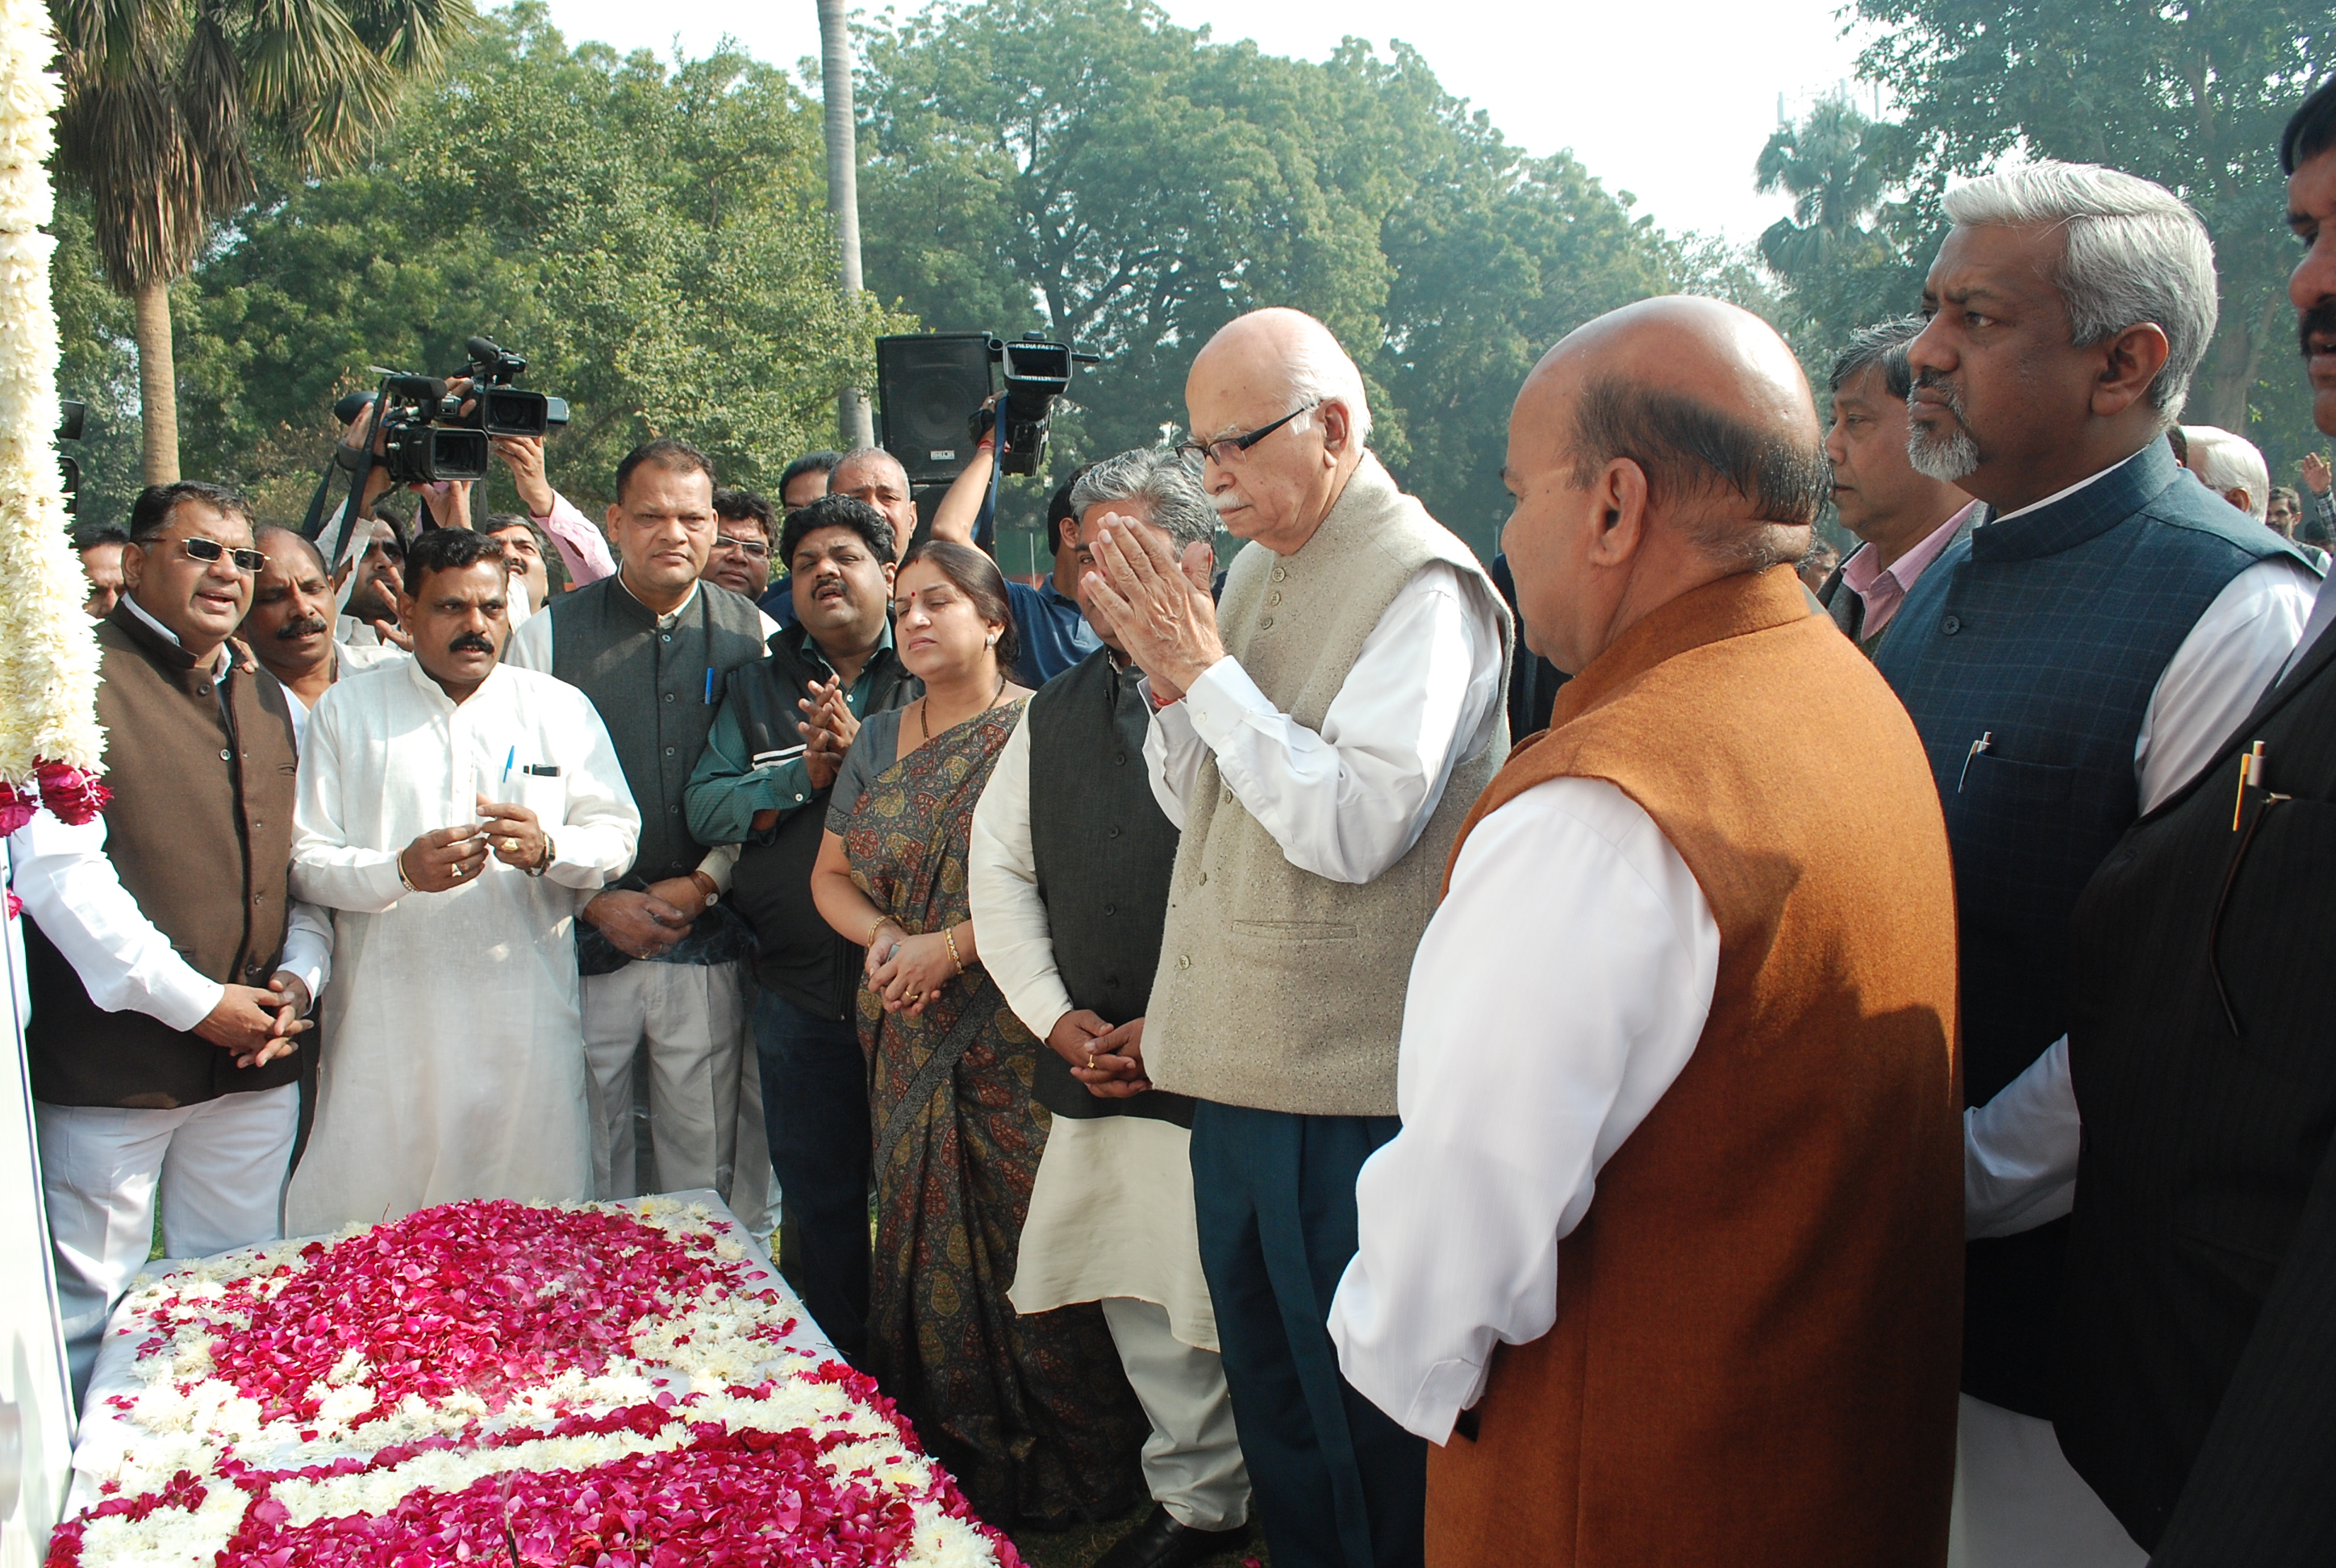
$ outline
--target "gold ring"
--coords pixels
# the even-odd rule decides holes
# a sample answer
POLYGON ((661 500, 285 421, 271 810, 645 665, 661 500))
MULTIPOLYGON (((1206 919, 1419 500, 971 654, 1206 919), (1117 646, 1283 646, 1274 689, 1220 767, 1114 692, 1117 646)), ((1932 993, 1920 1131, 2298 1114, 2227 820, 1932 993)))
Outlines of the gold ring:
POLYGON ((458 880, 465 874, 465 867, 457 862, 453 868, 453 875, 458 880))
POLYGON ((501 842, 501 850, 506 853, 515 852, 519 847, 519 842, 514 838, 506 837, 501 842))

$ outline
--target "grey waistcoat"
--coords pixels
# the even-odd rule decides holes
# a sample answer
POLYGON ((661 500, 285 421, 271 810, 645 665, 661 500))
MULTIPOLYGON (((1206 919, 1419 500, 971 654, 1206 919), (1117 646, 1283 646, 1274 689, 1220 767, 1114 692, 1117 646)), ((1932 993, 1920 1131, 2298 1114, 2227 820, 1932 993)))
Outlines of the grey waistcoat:
MULTIPOLYGON (((1395 1115, 1397 1058, 1411 958, 1438 901, 1444 870, 1461 822, 1509 750, 1505 715, 1483 749, 1456 762, 1426 828, 1409 851, 1377 880, 1356 886, 1300 871, 1222 783, 1213 758, 1203 764, 1191 796, 1172 885, 1162 957, 1148 1010, 1144 1052, 1155 1086, 1226 1104, 1307 1115, 1395 1115)), ((1243 550, 1231 566, 1218 618, 1226 648, 1280 712, 1318 731, 1368 636, 1403 586, 1428 562, 1443 560, 1478 581, 1489 602, 1502 601, 1472 553, 1367 454, 1328 517, 1298 553, 1285 558, 1256 546, 1243 550)), ((1500 607, 1505 685, 1512 622, 1500 607)))

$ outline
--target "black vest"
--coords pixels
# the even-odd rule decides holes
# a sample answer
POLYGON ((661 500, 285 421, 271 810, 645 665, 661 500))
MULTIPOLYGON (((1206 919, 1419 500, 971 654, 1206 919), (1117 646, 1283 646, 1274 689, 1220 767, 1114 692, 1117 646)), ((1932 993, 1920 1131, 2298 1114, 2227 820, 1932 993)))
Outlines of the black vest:
MULTIPOLYGON (((706 581, 669 630, 660 631, 656 615, 611 576, 551 599, 553 675, 586 692, 608 730, 641 819, 639 847, 631 870, 615 886, 636 890, 692 872, 706 849, 691 837, 683 814, 687 780, 706 745, 728 673, 764 657, 761 615, 751 600, 706 581)), ((745 926, 718 904, 695 923, 689 938, 666 956, 672 961, 710 963, 741 958, 746 945, 745 926)), ((579 967, 586 975, 613 972, 630 960, 587 921, 577 921, 579 967)))
MULTIPOLYGON (((1142 752, 1150 716, 1134 669, 1122 673, 1107 648, 1099 648, 1032 696, 1023 723, 1028 730, 1030 814, 1037 888, 1045 905, 1057 969, 1075 1007, 1090 1009, 1114 1027, 1144 1016, 1160 956, 1170 883, 1180 837, 1152 794, 1142 752)), ((1096 1097, 1076 1080, 1061 1057, 1043 1047, 1038 1053, 1033 1096, 1052 1113, 1078 1119, 1132 1114, 1191 1126, 1192 1101, 1157 1090, 1124 1099, 1096 1097)))
POLYGON ((2336 638, 2326 638, 2228 741, 2201 778, 2127 833, 2089 883, 2072 917, 2068 1006, 2072 1074, 2083 1118, 2082 1156, 2068 1256, 2056 1420, 2063 1450, 2138 1543, 2185 1547, 2172 1561, 2282 1564, 2336 1561, 2336 1325, 2326 1314, 2336 1293, 2336 638), (2263 787, 2239 794, 2243 752, 2264 743, 2263 787), (2166 1527, 2186 1483, 2193 1490, 2172 1533, 2166 1527))
MULTIPOLYGON (((813 903, 809 880, 825 830, 830 791, 821 790, 782 815, 769 842, 747 842, 735 870, 731 902, 752 925, 757 942, 756 971, 759 981, 804 1010, 835 1021, 850 1017, 862 960, 862 949, 832 930, 813 903)), ((833 672, 808 646, 808 633, 793 625, 772 637, 769 658, 732 672, 725 700, 742 723, 749 757, 801 747, 799 702, 833 672)), ((903 706, 920 694, 922 683, 906 671, 889 644, 872 654, 867 672, 871 684, 862 717, 903 706)))
MULTIPOLYGON (((2068 1029, 2064 1004, 2069 911, 2102 860, 2139 813, 2134 747, 2157 681, 2201 615, 2241 571, 2291 547, 2204 489, 2156 443, 2074 494, 2020 517, 1990 522, 1947 548, 1915 582, 1872 656, 1904 703, 1924 745, 1940 793, 1954 862, 1959 930, 1964 1094, 1971 1105, 1989 1101, 2068 1029)), ((1964 1391, 2033 1417, 2049 1416, 2049 1344, 2066 1227, 2058 1222, 2016 1236, 1972 1242, 1967 1252, 1964 1391)))

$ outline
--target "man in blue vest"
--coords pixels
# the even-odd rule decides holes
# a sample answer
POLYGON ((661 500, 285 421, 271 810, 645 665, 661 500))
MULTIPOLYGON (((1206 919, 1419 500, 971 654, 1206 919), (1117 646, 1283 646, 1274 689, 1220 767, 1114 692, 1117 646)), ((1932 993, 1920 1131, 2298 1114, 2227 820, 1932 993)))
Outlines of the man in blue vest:
POLYGON ((717 531, 712 463, 691 444, 665 438, 638 446, 620 463, 607 528, 619 563, 617 572, 557 599, 514 633, 505 658, 581 687, 606 724, 643 821, 638 852, 628 874, 582 906, 577 924, 598 1196, 635 1195, 634 1061, 646 1044, 656 1191, 715 1187, 751 1228, 762 1228, 768 1183, 756 1066, 747 1040, 754 932, 724 900, 736 849, 693 839, 684 815, 684 791, 706 739, 730 671, 765 657, 764 641, 780 628, 750 600, 702 577, 717 531))
MULTIPOLYGON (((1925 329, 1906 350, 1914 378, 1908 450, 1916 468, 1986 502, 1990 520, 1944 550, 1910 590, 1875 657, 1922 734, 1945 810, 1956 869, 1967 1105, 1984 1105, 2066 1035, 2064 970, 2071 910, 2093 872, 2135 819, 2192 777, 2272 678, 2297 639, 2317 577, 2282 540, 2240 516, 2178 471, 2165 439, 2215 326, 2216 291, 2210 242, 2197 216, 2161 186, 2098 167, 2041 162, 1972 182, 1944 199, 1952 226, 1924 285, 1925 329)), ((2049 1417, 2066 1223, 2033 1211, 2000 1225, 1974 1217, 1967 1272, 1957 1532, 1972 1564, 2140 1564, 2145 1557, 2060 1454, 2049 1417)), ((2016 1135, 1969 1152, 1974 1192, 2022 1156, 2016 1135)))

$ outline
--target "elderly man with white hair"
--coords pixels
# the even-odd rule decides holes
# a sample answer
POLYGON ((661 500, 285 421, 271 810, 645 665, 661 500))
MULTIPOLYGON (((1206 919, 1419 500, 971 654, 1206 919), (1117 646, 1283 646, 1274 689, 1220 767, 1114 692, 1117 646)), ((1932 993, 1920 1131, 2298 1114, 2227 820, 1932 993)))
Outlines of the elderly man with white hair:
POLYGON ((1421 1560, 1426 1447, 1344 1381, 1326 1325, 1334 1290, 1357 1245, 1356 1173, 1397 1129, 1396 1069, 1406 974, 1462 819, 1508 750, 1504 695, 1512 630, 1505 606, 1467 548, 1401 491, 1366 446, 1370 420, 1360 373, 1322 324, 1293 309, 1267 309, 1236 318, 1202 349, 1187 379, 1192 457, 1227 530, 1252 543, 1231 562, 1220 610, 1154 536, 1114 526, 1100 531, 1084 595, 1144 671, 1153 714, 1144 750, 1161 807, 1182 832, 1141 1050, 1150 1083, 1195 1099, 1190 1148, 1200 1251, 1257 1505, 1277 1568, 1387 1568, 1421 1560))
POLYGON ((2242 436, 2219 427, 2195 425, 2184 427, 2188 447, 2187 465, 2202 484, 2257 521, 2267 525, 2271 487, 2267 464, 2260 449, 2242 436))
POLYGON ((2098 167, 2043 161, 1971 182, 1944 199, 1952 226, 1924 284, 1926 329, 1911 346, 1910 455, 1916 467, 1987 502, 1990 519, 1940 556, 1910 592, 1875 662, 1915 720, 1943 803, 1954 864, 1961 956, 1968 1235, 1955 1561, 1983 1568, 2142 1563, 2143 1554, 2061 1456, 2051 1427, 2067 1194, 2041 1203, 2003 1198, 2073 1128, 2077 1113, 2067 1066, 2066 954, 2077 897, 2129 826, 2191 779, 2269 683, 2293 646, 2312 603, 2317 575, 2276 535, 2247 522, 2179 472, 2165 438, 2215 326, 2216 291, 2211 245, 2197 215, 2157 184, 2098 167))

